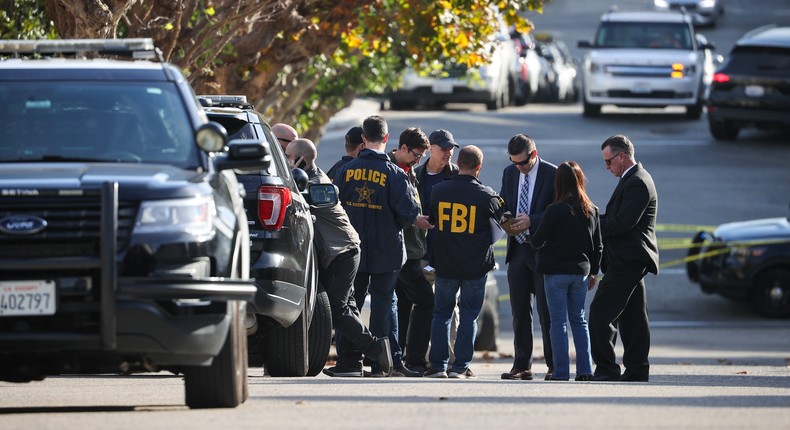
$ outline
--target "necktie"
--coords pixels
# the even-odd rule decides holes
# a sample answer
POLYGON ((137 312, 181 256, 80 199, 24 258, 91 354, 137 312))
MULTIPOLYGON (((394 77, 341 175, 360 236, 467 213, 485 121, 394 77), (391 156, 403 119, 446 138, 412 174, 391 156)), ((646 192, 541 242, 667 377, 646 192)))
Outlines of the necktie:
MULTIPOLYGON (((529 191, 530 187, 529 180, 529 176, 525 174, 525 178, 519 196, 518 202, 517 213, 523 213, 528 214, 529 208, 529 191)), ((518 242, 523 244, 527 240, 529 231, 528 229, 516 235, 516 239, 518 242)))

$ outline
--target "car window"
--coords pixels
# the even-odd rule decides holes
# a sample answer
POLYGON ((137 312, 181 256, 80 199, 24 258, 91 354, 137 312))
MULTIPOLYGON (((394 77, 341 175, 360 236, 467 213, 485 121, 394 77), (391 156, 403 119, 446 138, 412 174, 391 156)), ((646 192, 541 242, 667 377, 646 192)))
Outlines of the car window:
POLYGON ((790 50, 781 48, 771 47, 740 46, 735 48, 731 54, 727 66, 728 73, 737 73, 754 74, 772 76, 787 76, 790 71, 790 50))
POLYGON ((15 81, 0 83, 0 121, 3 125, 0 135, 0 161, 81 160, 91 161, 165 163, 185 167, 196 166, 196 154, 192 127, 175 86, 169 83, 123 83, 15 81))
POLYGON ((599 47, 612 48, 642 48, 665 49, 679 49, 688 50, 693 48, 691 31, 688 25, 681 23, 657 23, 635 22, 604 22, 600 26, 596 35, 595 45, 599 47))

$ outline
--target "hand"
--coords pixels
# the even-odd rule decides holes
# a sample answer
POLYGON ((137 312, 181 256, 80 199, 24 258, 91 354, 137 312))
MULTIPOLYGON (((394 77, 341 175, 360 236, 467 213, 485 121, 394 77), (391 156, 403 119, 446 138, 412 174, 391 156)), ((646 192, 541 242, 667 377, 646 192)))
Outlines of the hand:
POLYGON ((590 291, 594 289, 598 281, 598 279, 596 275, 590 275, 588 278, 588 291, 590 291))
POLYGON ((418 215, 414 222, 414 225, 419 228, 423 230, 426 230, 434 228, 434 224, 433 226, 428 220, 428 216, 426 215, 418 215))
POLYGON ((516 221, 512 224, 512 229, 516 231, 522 231, 527 229, 531 227, 531 220, 528 214, 523 213, 519 213, 515 218, 516 221))

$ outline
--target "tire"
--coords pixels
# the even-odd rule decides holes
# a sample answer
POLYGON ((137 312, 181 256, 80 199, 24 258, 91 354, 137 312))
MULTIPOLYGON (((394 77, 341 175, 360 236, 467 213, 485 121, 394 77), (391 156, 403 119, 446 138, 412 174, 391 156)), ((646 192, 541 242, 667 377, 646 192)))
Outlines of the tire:
POLYGON ((736 139, 739 133, 739 128, 733 125, 725 120, 715 120, 709 119, 709 129, 713 137, 717 140, 726 140, 728 141, 736 139))
POLYGON ((752 304, 757 311, 762 315, 771 318, 783 318, 790 317, 790 270, 784 269, 771 269, 757 276, 752 287, 751 298, 752 304))
POLYGON ((331 309, 327 293, 321 289, 317 295, 315 308, 308 332, 309 349, 309 368, 306 376, 315 376, 321 373, 327 362, 330 350, 332 334, 332 320, 331 309))
POLYGON ((703 108, 702 100, 698 100, 696 104, 690 106, 686 106, 686 110, 685 115, 686 118, 692 120, 698 120, 701 116, 703 108))
POLYGON ((247 338, 244 324, 245 302, 233 301, 228 304, 231 310, 230 314, 230 326, 224 343, 218 355, 212 361, 211 366, 190 366, 185 369, 185 393, 186 405, 190 408, 235 408, 248 398, 247 373, 247 338))
POLYGON ((583 116, 588 117, 595 117, 600 115, 601 111, 601 105, 596 104, 588 103, 585 98, 583 101, 583 116))
POLYGON ((269 322, 262 327, 264 331, 260 344, 263 361, 267 374, 277 377, 301 377, 306 375, 308 370, 308 329, 307 298, 303 298, 302 313, 290 327, 283 327, 275 322, 269 322))
POLYGON ((474 351, 497 351, 498 347, 498 322, 497 313, 494 305, 490 301, 486 301, 478 318, 478 329, 474 347, 474 351))

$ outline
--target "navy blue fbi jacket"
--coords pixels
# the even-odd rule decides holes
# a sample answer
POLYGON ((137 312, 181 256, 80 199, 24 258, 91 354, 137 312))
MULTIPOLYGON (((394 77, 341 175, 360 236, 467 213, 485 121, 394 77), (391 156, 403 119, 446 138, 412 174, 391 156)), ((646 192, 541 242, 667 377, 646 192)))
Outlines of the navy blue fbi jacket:
POLYGON ((406 257, 403 236, 403 228, 413 224, 420 211, 416 189, 410 185, 405 172, 390 161, 385 153, 364 148, 356 158, 339 168, 333 181, 339 187, 339 198, 361 240, 361 250, 360 263, 358 271, 364 273, 386 273, 401 269, 406 257))
POLYGON ((435 225, 430 263, 436 271, 436 275, 444 278, 466 280, 478 279, 486 275, 495 265, 493 249, 491 220, 498 223, 506 209, 504 201, 493 189, 484 185, 474 176, 458 174, 436 185, 431 191, 430 222, 435 225))

